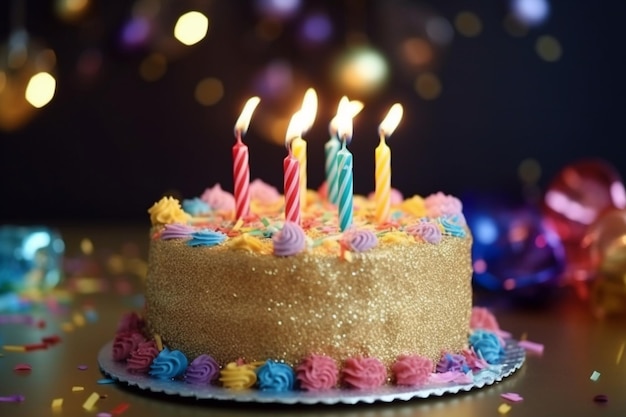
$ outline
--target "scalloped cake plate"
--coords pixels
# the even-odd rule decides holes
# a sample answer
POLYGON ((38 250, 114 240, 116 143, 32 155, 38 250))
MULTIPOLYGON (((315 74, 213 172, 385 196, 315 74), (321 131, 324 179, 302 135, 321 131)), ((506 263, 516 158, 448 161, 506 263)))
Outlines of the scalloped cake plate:
POLYGON ((505 357, 502 364, 475 373, 472 383, 459 384, 454 382, 434 384, 429 384, 419 387, 406 387, 389 385, 372 390, 340 389, 317 392, 300 391, 276 392, 263 391, 254 389, 234 390, 216 386, 188 384, 182 381, 153 379, 146 375, 137 375, 126 371, 124 363, 113 361, 111 356, 113 341, 107 342, 98 353, 98 363, 103 374, 117 381, 143 390, 175 396, 212 400, 285 404, 347 404, 385 402, 400 400, 406 401, 417 398, 455 394, 485 387, 500 381, 516 372, 525 362, 525 350, 514 340, 508 339, 505 348, 505 357))

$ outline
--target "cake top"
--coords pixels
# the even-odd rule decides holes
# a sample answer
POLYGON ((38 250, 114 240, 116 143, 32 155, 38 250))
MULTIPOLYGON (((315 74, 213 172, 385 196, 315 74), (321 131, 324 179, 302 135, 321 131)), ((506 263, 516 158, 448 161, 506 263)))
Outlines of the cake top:
POLYGON ((342 232, 339 227, 336 206, 327 202, 324 186, 318 191, 308 190, 302 212, 300 224, 284 220, 284 197, 273 187, 257 179, 250 184, 250 215, 235 219, 235 201, 233 195, 222 189, 219 184, 205 190, 201 196, 180 201, 172 197, 163 197, 148 210, 153 228, 153 238, 168 239, 185 238, 189 246, 202 247, 224 245, 231 248, 242 249, 264 254, 288 256, 307 250, 319 253, 336 254, 349 258, 350 254, 362 252, 391 243, 438 244, 446 237, 468 238, 469 234, 462 212, 462 204, 458 198, 440 192, 424 197, 417 195, 405 199, 398 190, 393 190, 390 215, 388 221, 380 222, 375 219, 375 205, 372 196, 354 195, 354 219, 350 228, 342 232))

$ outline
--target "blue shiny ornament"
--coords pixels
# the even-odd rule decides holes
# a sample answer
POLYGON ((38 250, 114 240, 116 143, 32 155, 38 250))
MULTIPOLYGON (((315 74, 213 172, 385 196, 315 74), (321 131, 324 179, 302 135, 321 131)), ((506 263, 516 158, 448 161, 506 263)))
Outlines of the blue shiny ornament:
POLYGON ((65 247, 64 242, 57 231, 43 226, 25 226, 5 225, 0 227, 0 293, 18 293, 33 290, 49 290, 56 286, 62 278, 62 264, 65 247))
POLYGON ((544 221, 539 208, 498 198, 472 195, 463 199, 465 217, 473 235, 472 259, 474 268, 473 281, 475 285, 491 291, 504 291, 516 296, 536 298, 550 293, 549 289, 555 289, 559 284, 565 269, 565 252, 560 238, 544 221))

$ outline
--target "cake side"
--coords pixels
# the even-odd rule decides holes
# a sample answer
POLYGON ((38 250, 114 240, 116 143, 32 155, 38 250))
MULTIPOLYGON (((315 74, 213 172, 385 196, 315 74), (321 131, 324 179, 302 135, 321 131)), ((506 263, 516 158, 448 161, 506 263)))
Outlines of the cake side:
POLYGON ((363 253, 355 253, 349 260, 322 252, 304 252, 287 258, 241 250, 234 250, 226 245, 195 248, 178 239, 152 239, 146 290, 146 318, 150 331, 159 335, 171 349, 178 349, 190 357, 209 352, 222 365, 241 358, 250 362, 272 359, 295 364, 310 354, 323 354, 340 361, 353 356, 372 356, 390 365, 400 354, 419 354, 437 361, 443 352, 458 352, 466 347, 471 307, 471 237, 460 238, 445 236, 438 245, 418 244, 408 241, 380 245, 363 253))

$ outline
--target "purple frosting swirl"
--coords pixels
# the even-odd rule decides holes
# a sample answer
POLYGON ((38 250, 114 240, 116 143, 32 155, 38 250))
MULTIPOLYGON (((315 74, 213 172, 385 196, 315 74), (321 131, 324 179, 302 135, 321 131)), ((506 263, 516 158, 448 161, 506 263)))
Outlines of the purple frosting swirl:
POLYGON ((460 372, 467 373, 470 369, 466 361, 464 356, 460 354, 456 354, 446 353, 440 359, 436 366, 436 371, 441 373, 446 372, 460 372))
POLYGON ((211 355, 203 354, 194 359, 189 365, 184 376, 185 382, 193 384, 207 384, 215 380, 219 377, 219 371, 220 373, 219 365, 211 355))
POLYGON ((177 350, 170 351, 168 348, 164 348, 153 361, 150 367, 149 375, 150 375, 157 379, 171 379, 183 375, 188 365, 188 361, 185 355, 181 351, 177 350))
POLYGON ((352 250, 356 252, 363 252, 373 248, 377 246, 378 240, 375 234, 370 230, 364 229, 366 230, 353 230, 346 233, 343 240, 350 248, 352 250))
POLYGON ((302 251, 306 248, 306 236, 302 228, 297 224, 293 222, 287 221, 279 232, 275 233, 272 238, 274 247, 274 254, 278 256, 289 256, 294 255, 302 251))
POLYGON ((161 234, 161 239, 165 240, 174 239, 184 239, 189 238, 191 234, 195 231, 195 228, 191 226, 179 223, 174 223, 170 224, 166 224, 164 229, 161 234))
POLYGON ((410 226, 406 229, 407 233, 420 238, 427 242, 433 244, 439 244, 442 238, 442 234, 440 229, 437 224, 427 221, 422 221, 414 225, 410 226))

